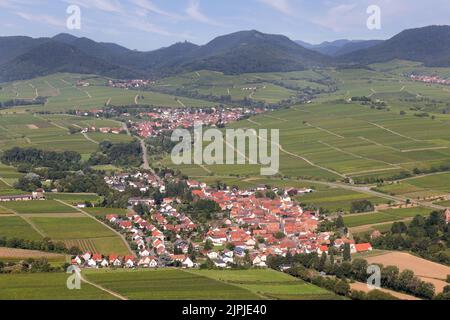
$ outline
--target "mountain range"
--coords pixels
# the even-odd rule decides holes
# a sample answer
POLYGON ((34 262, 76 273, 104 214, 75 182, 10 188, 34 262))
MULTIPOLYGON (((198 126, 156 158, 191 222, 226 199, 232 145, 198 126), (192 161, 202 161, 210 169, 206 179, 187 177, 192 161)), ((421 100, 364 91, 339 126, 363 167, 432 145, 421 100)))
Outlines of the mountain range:
POLYGON ((158 77, 172 75, 181 72, 207 69, 232 74, 251 72, 279 72, 309 69, 307 68, 358 64, 361 65, 398 59, 418 61, 430 66, 450 66, 450 26, 430 26, 422 28, 406 30, 387 40, 374 40, 362 41, 340 40, 314 45, 299 41, 293 41, 282 35, 265 34, 254 30, 237 32, 218 37, 206 44, 201 46, 188 42, 180 42, 168 47, 146 52, 132 50, 113 43, 97 42, 87 38, 81 38, 66 34, 60 34, 50 38, 33 38, 21 36, 0 37, 0 78, 1 82, 30 78, 60 72, 91 73, 115 78, 158 77))

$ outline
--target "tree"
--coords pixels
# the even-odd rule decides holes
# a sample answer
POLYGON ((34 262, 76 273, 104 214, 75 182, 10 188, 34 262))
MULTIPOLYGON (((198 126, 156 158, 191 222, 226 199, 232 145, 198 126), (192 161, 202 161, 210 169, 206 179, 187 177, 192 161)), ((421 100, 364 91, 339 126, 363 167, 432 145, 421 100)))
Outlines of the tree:
POLYGON ((323 252, 317 266, 317 270, 319 271, 323 271, 327 260, 327 253, 325 252, 323 252))
POLYGON ((368 200, 360 200, 356 201, 353 201, 351 204, 351 213, 357 213, 374 211, 374 205, 368 200))
POLYGON ((343 249, 343 260, 346 261, 351 261, 351 253, 350 244, 346 243, 345 242, 343 249))
POLYGON ((337 281, 334 287, 334 292, 339 295, 347 296, 349 294, 350 290, 350 285, 344 280, 341 280, 337 281))
POLYGON ((407 227, 405 223, 403 222, 394 222, 391 227, 391 232, 399 234, 404 233, 407 231, 407 227))
POLYGON ((340 229, 345 227, 344 219, 343 219, 342 215, 338 215, 337 220, 336 218, 335 224, 336 228, 340 229))
POLYGON ((212 250, 213 248, 213 242, 209 239, 208 238, 205 242, 204 246, 204 250, 212 250))
POLYGON ((354 259, 352 263, 352 272, 355 278, 360 281, 365 281, 367 278, 367 270, 368 264, 366 260, 362 259, 354 259))

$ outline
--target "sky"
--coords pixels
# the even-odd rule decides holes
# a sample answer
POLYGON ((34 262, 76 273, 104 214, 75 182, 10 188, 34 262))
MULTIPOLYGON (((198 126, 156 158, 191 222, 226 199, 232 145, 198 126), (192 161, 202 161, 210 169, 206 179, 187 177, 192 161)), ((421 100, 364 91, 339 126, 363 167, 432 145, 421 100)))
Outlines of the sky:
POLYGON ((243 30, 258 30, 266 33, 283 34, 294 40, 301 40, 311 43, 341 39, 386 39, 405 29, 435 24, 450 24, 450 0, 275 0, 0 0, 0 36, 23 35, 35 37, 47 37, 62 33, 70 33, 76 36, 90 38, 97 41, 117 43, 131 49, 144 50, 151 50, 170 45, 176 42, 189 41, 198 44, 205 44, 217 36, 243 30), (379 29, 368 29, 366 22, 370 15, 366 11, 371 4, 380 7, 381 24, 379 29), (75 4, 80 10, 80 29, 68 30, 66 22, 70 15, 66 9, 75 4))

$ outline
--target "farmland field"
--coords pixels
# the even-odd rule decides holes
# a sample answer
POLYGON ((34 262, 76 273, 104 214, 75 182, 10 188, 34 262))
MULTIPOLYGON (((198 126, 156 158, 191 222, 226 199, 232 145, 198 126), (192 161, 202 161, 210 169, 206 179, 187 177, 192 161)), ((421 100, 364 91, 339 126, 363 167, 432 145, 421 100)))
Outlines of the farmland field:
POLYGON ((15 212, 22 214, 27 214, 50 213, 69 213, 78 212, 73 208, 68 206, 54 200, 38 200, 34 201, 16 201, 6 202, 1 205, 15 212))
POLYGON ((78 203, 86 201, 93 202, 97 202, 101 200, 101 197, 95 194, 91 194, 85 193, 85 194, 63 193, 48 193, 45 195, 47 199, 52 200, 56 199, 64 201, 73 205, 77 204, 78 203))
POLYGON ((402 252, 387 252, 386 254, 378 255, 366 258, 369 263, 379 263, 385 266, 390 265, 396 265, 401 271, 407 269, 411 270, 424 281, 433 283, 435 285, 437 293, 442 292, 443 288, 449 283, 444 282, 450 272, 450 267, 423 259, 408 253, 402 252))
POLYGON ((191 272, 196 274, 241 287, 264 297, 275 299, 309 300, 322 299, 335 299, 339 297, 326 290, 292 277, 286 274, 267 269, 260 270, 241 270, 237 271, 229 270, 224 270, 220 271, 214 270, 197 270, 191 272))
POLYGON ((119 237, 100 223, 90 218, 81 216, 82 217, 31 217, 30 220, 45 234, 52 239, 65 242, 67 247, 75 245, 83 249, 94 251, 98 253, 107 254, 113 253, 122 254, 130 254, 125 245, 119 237))
POLYGON ((115 298, 109 294, 86 283, 81 283, 81 290, 71 290, 67 289, 66 282, 69 275, 64 273, 33 273, 29 274, 0 274, 0 299, 5 300, 92 300, 111 300, 115 298))
POLYGON ((97 207, 93 208, 85 208, 82 210, 94 216, 105 216, 110 214, 125 215, 128 211, 127 209, 117 208, 108 208, 100 207, 97 207))
POLYGON ((432 210, 418 207, 417 208, 393 209, 385 210, 373 213, 369 213, 349 215, 344 215, 344 222, 347 227, 356 227, 366 225, 403 220, 408 218, 412 218, 417 215, 428 216, 432 210))
POLYGON ((13 216, 15 217, 6 216, 2 217, 0 215, 0 236, 8 238, 15 238, 31 240, 41 240, 42 236, 36 231, 24 220, 20 217, 13 216))
POLYGON ((240 287, 191 273, 179 270, 125 270, 121 269, 114 271, 110 270, 86 271, 86 278, 91 281, 131 299, 135 299, 140 300, 144 299, 181 300, 206 300, 213 299, 217 300, 226 299, 247 300, 260 299, 257 295, 240 287))

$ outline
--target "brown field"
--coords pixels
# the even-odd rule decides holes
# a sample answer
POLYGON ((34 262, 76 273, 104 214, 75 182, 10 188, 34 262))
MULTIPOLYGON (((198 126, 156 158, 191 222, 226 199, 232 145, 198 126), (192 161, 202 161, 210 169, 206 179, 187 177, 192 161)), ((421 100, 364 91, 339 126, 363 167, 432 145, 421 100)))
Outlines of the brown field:
POLYGON ((442 292, 444 288, 447 284, 445 280, 448 274, 450 274, 450 267, 423 259, 404 252, 388 252, 388 253, 365 258, 370 263, 379 263, 385 266, 390 265, 396 265, 401 271, 407 269, 411 270, 420 278, 424 281, 433 283, 436 288, 436 293, 442 292))
POLYGON ((29 124, 27 125, 28 129, 35 130, 40 128, 34 124, 29 124))
POLYGON ((65 240, 64 243, 67 248, 70 248, 74 246, 80 248, 83 252, 87 252, 88 251, 92 253, 97 253, 98 251, 93 241, 89 239, 82 239, 80 240, 65 240))
POLYGON ((56 259, 65 257, 64 256, 64 255, 52 253, 33 250, 29 250, 10 248, 2 248, 4 247, 0 248, 0 259, 2 258, 17 259, 40 258, 56 259))
MULTIPOLYGON (((397 292, 392 290, 381 288, 379 290, 384 292, 390 294, 395 297, 402 300, 422 300, 418 298, 413 296, 397 292)), ((356 283, 351 283, 350 286, 352 290, 362 291, 366 293, 370 292, 371 290, 367 285, 367 284, 360 282, 354 282, 356 283)))

